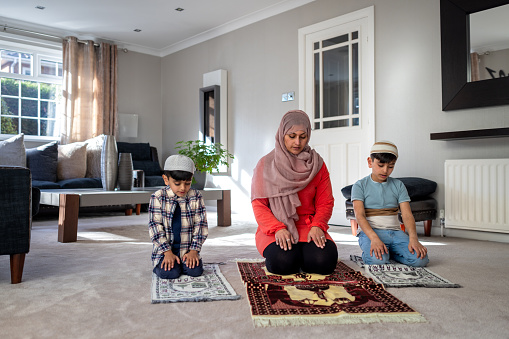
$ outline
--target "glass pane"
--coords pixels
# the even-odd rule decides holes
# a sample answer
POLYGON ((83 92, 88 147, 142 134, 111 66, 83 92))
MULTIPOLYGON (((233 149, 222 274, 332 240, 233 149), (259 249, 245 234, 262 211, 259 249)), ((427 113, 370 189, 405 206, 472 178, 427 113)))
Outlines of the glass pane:
POLYGON ((44 83, 40 83, 41 99, 45 99, 54 100, 57 98, 57 94, 60 90, 60 86, 59 85, 44 83))
POLYGON ((319 49, 319 42, 315 42, 314 45, 314 50, 319 49))
POLYGON ((40 122, 41 128, 40 135, 43 136, 55 136, 55 121, 53 120, 41 120, 40 122))
POLYGON ((55 118, 56 116, 56 111, 57 107, 56 102, 52 102, 42 101, 40 103, 41 111, 40 109, 40 114, 41 118, 55 118))
POLYGON ((21 74, 28 75, 32 75, 32 55, 30 54, 22 53, 21 56, 21 74))
POLYGON ((346 42, 349 40, 348 35, 349 34, 346 34, 339 36, 322 41, 322 44, 324 48, 330 46, 346 42))
POLYGON ((5 117, 1 116, 1 134, 18 134, 19 118, 5 117))
POLYGON ((26 135, 38 135, 38 120, 36 119, 21 119, 21 133, 23 133, 26 135))
POLYGON ((20 53, 12 51, 2 50, 1 55, 1 71, 4 72, 10 73, 19 74, 19 61, 20 53))
POLYGON ((352 40, 358 39, 358 32, 356 31, 354 32, 352 32, 352 40))
POLYGON ((319 101, 320 95, 320 73, 319 58, 319 54, 315 52, 314 57, 314 108, 315 112, 314 113, 314 118, 319 120, 320 116, 320 99, 319 101))
POLYGON ((320 129, 320 122, 315 122, 314 127, 315 130, 320 129))
POLYGON ((38 82, 24 81, 21 84, 21 96, 27 98, 38 98, 38 82))
POLYGON ((21 115, 27 117, 37 117, 38 115, 38 101, 36 100, 22 99, 21 115))
POLYGON ((10 98, 2 97, 2 107, 1 111, 2 115, 19 115, 19 109, 18 111, 19 105, 19 99, 17 98, 10 98))
POLYGON ((348 46, 342 47, 323 52, 323 117, 345 116, 349 114, 349 63, 348 46))
POLYGON ((353 118, 352 121, 352 125, 355 126, 359 126, 359 118, 353 118))
POLYGON ((57 66, 56 62, 45 60, 41 60, 40 67, 40 73, 44 75, 51 75, 55 76, 57 71, 57 66))
POLYGON ((359 65, 358 44, 356 43, 352 45, 352 114, 359 114, 359 65))
POLYGON ((1 90, 2 96, 6 95, 15 96, 19 96, 19 85, 20 81, 18 80, 7 78, 2 78, 1 81, 1 90))
POLYGON ((63 72, 62 68, 63 69, 62 63, 57 63, 58 67, 58 76, 61 77, 62 77, 63 72))
POLYGON ((325 129, 329 128, 344 127, 348 127, 349 125, 349 120, 345 119, 346 120, 325 121, 323 123, 323 128, 325 129))

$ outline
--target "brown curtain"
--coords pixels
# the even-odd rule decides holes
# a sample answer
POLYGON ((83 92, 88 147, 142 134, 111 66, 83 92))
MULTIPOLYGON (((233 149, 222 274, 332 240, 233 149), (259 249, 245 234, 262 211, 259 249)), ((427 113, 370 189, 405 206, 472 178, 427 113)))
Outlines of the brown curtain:
POLYGON ((92 41, 80 41, 75 37, 69 37, 63 40, 63 53, 64 97, 65 101, 64 108, 64 115, 61 128, 61 143, 65 144, 73 142, 86 140, 102 134, 112 135, 116 136, 118 132, 117 99, 117 46, 103 43, 98 46, 92 41))
POLYGON ((476 53, 474 52, 470 54, 471 64, 471 80, 472 82, 481 80, 480 79, 479 60, 479 55, 476 53))

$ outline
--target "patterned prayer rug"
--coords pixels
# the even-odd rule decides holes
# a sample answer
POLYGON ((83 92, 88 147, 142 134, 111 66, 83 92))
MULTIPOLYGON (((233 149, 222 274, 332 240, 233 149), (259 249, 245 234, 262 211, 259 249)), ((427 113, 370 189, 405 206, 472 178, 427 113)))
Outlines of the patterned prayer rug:
POLYGON ((264 262, 253 262, 237 261, 238 269, 246 288, 253 321, 255 327, 299 325, 343 324, 385 322, 426 322, 425 318, 406 304, 402 302, 386 291, 383 286, 364 276, 341 262, 337 262, 337 267, 333 274, 329 275, 308 274, 304 273, 283 276, 271 274, 266 271, 264 262))
POLYGON ((423 267, 413 267, 401 264, 391 260, 391 264, 379 265, 364 265, 362 257, 354 255, 350 255, 350 259, 364 269, 367 276, 386 287, 417 287, 440 288, 457 288, 462 286, 453 283, 432 272, 428 269, 423 267))
POLYGON ((198 277, 191 277, 186 275, 182 275, 177 279, 162 279, 152 272, 152 284, 151 291, 152 303, 163 303, 178 302, 201 301, 230 300, 240 299, 240 295, 237 295, 231 286, 222 274, 217 264, 204 264, 204 273, 198 277))

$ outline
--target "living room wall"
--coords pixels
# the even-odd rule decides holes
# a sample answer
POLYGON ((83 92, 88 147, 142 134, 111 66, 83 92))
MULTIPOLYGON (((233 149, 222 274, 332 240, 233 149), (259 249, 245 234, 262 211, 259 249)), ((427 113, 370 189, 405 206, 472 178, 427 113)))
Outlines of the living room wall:
MULTIPOLYGON (((430 141, 430 133, 509 126, 509 106, 442 112, 441 106, 440 16, 440 0, 317 0, 309 4, 237 30, 162 58, 160 67, 162 114, 161 127, 140 131, 139 140, 147 141, 160 135, 162 146, 159 156, 163 159, 174 153, 173 147, 177 141, 198 138, 198 93, 204 73, 220 69, 228 70, 228 126, 229 136, 228 149, 237 157, 231 169, 231 179, 220 178, 233 189, 233 209, 249 211, 250 178, 257 160, 273 148, 275 133, 282 115, 288 110, 298 108, 298 29, 316 23, 374 5, 375 11, 375 96, 376 140, 387 139, 394 141, 399 147, 400 157, 393 176, 420 176, 436 181, 439 187, 435 195, 440 208, 444 208, 444 163, 445 159, 504 158, 509 157, 509 144, 506 138, 457 141, 430 141), (281 93, 295 91, 296 101, 281 103, 281 93)), ((135 88, 120 90, 122 86, 133 85, 119 81, 120 103, 127 98, 134 104, 135 88)), ((135 67, 145 68, 143 56, 129 62, 130 73, 135 67)), ((151 111, 152 123, 160 122, 157 113, 151 111)), ((344 203, 340 192, 336 192, 336 203, 344 203)), ((122 73, 126 64, 119 62, 122 73)), ((122 107, 131 107, 122 102, 122 107)), ((156 92, 151 84, 150 91, 156 92)))

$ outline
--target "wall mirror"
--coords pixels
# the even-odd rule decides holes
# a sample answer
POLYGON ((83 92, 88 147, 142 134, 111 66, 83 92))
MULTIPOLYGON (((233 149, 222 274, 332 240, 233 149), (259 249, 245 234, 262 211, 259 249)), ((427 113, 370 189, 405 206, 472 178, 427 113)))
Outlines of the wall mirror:
POLYGON ((479 13, 501 6, 509 4, 509 0, 485 0, 481 1, 469 0, 441 0, 441 54, 442 76, 442 107, 443 111, 480 107, 503 105, 509 105, 509 77, 501 76, 479 81, 471 81, 470 34, 470 14, 479 13))

